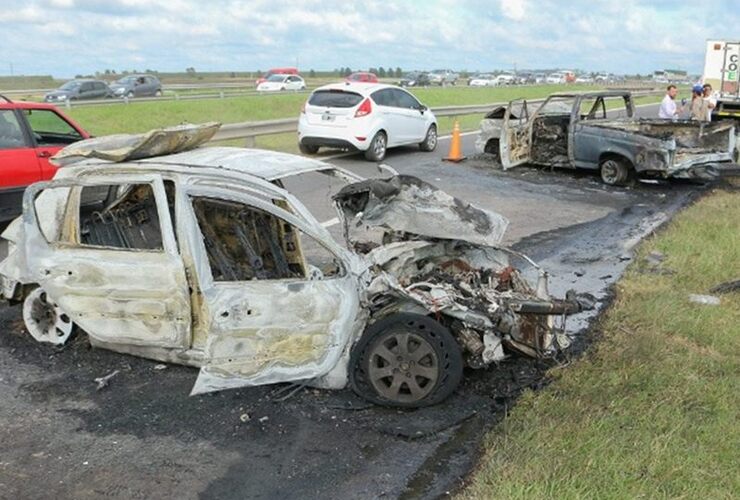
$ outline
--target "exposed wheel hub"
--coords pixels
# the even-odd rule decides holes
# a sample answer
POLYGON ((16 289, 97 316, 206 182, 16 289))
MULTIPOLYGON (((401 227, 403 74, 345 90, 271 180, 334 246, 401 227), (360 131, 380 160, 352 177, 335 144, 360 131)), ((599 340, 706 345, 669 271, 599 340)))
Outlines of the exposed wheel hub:
POLYGON ((61 310, 57 304, 51 301, 43 289, 37 288, 28 295, 23 305, 23 317, 25 325, 30 334, 38 341, 51 343, 56 345, 63 344, 69 337, 73 328, 73 324, 70 318, 61 310))

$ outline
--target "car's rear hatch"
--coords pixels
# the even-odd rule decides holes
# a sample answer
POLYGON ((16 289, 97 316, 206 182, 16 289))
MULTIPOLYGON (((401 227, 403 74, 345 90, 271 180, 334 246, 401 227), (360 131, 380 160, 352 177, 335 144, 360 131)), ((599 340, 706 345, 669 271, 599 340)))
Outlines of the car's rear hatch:
POLYGON ((357 108, 365 98, 359 93, 353 91, 340 89, 325 89, 316 91, 310 96, 305 108, 306 119, 308 123, 315 126, 338 127, 346 127, 354 117, 357 108))

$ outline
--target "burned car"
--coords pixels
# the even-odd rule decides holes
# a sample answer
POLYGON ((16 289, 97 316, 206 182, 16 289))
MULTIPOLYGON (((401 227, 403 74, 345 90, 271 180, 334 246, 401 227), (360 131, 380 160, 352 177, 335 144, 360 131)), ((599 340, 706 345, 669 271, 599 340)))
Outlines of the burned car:
POLYGON ((416 178, 400 175, 368 180, 328 163, 283 153, 227 147, 208 147, 180 151, 194 142, 181 140, 182 128, 153 138, 91 139, 62 151, 56 161, 63 164, 53 181, 34 184, 25 192, 23 214, 2 235, 9 243, 9 255, 0 265, 2 292, 7 299, 23 303, 23 319, 30 334, 38 341, 63 344, 77 326, 95 347, 201 369, 191 394, 280 382, 298 382, 335 390, 349 385, 361 396, 376 403, 412 408, 436 403, 450 395, 461 380, 464 365, 480 369, 515 353, 539 358, 554 356, 568 341, 553 319, 591 307, 588 298, 570 293, 561 301, 549 297, 544 270, 532 285, 509 260, 527 258, 498 245, 508 223, 504 217, 461 201, 416 178), (332 198, 340 222, 335 229, 348 240, 343 246, 285 186, 294 177, 309 174, 340 184, 332 198))
POLYGON ((493 154, 505 170, 525 163, 566 168, 598 169, 603 182, 610 185, 626 185, 636 176, 648 178, 711 178, 720 171, 738 169, 732 160, 736 145, 736 132, 732 121, 706 123, 693 121, 636 118, 631 93, 622 91, 601 91, 582 93, 558 93, 550 95, 542 104, 532 110, 526 100, 513 100, 505 107, 497 107, 485 116, 476 143, 477 152, 493 154))

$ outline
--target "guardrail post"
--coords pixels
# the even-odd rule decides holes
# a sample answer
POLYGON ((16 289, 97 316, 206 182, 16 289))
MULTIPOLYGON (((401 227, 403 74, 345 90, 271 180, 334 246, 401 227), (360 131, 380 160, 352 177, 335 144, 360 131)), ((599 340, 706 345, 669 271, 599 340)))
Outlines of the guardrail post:
POLYGON ((129 98, 126 94, 123 99, 123 100, 125 104, 129 104, 129 98))
POLYGON ((65 100, 65 106, 67 109, 71 109, 71 102, 68 96, 65 100))
POLYGON ((249 136, 245 138, 245 145, 244 147, 248 148, 252 148, 256 147, 256 137, 254 136, 249 136))
POLYGON ((220 93, 220 98, 223 99, 224 97, 224 93, 222 90, 220 93))
POLYGON ((175 93, 175 100, 180 100, 180 95, 177 93, 175 93))

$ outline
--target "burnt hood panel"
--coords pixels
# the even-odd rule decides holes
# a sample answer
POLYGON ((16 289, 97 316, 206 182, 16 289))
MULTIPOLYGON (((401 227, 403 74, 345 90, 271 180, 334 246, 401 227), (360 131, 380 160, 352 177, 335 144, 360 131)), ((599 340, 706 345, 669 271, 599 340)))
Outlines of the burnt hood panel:
POLYGON ((508 226, 508 220, 499 214, 473 206, 469 203, 452 196, 430 184, 416 177, 405 175, 398 175, 389 178, 381 179, 370 179, 347 185, 333 197, 344 217, 346 230, 355 227, 364 226, 405 233, 421 237, 454 240, 461 240, 484 245, 495 246, 499 244, 508 226))

